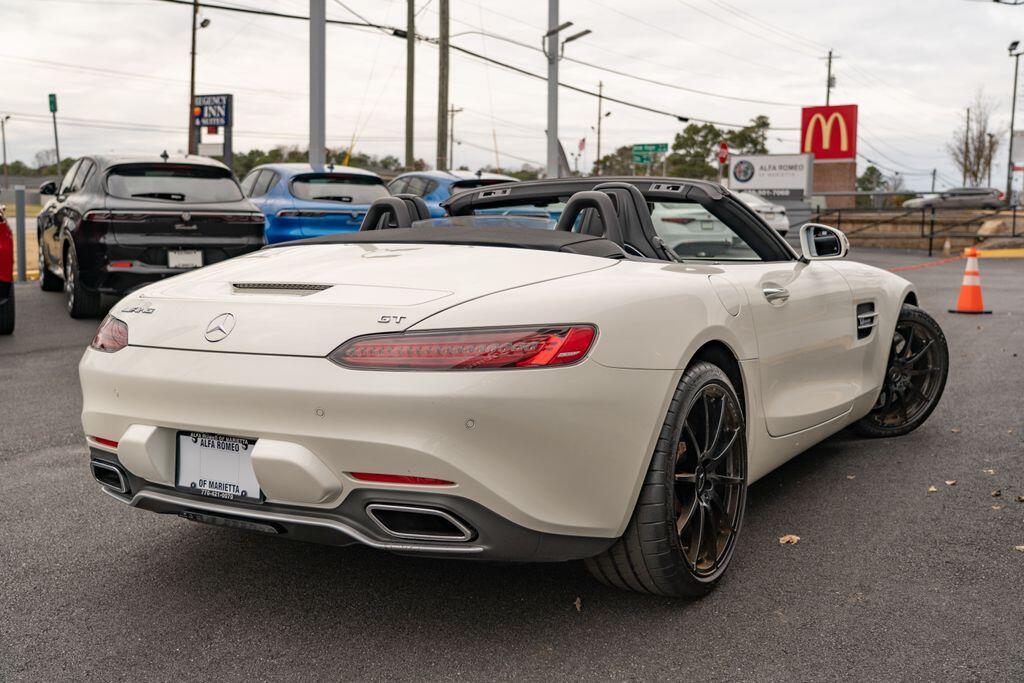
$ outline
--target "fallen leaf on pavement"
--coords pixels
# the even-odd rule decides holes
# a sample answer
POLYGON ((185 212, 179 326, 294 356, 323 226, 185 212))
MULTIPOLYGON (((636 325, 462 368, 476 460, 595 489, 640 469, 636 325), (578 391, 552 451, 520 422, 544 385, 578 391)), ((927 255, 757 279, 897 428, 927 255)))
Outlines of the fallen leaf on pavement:
POLYGON ((932 493, 937 492, 938 489, 934 486, 929 486, 927 490, 928 493, 932 493))
POLYGON ((1024 503, 1024 495, 1019 495, 1016 497, 1016 501, 1019 503, 1024 503))
POLYGON ((981 471, 985 474, 989 475, 993 475, 997 472, 993 469, 989 468, 988 469, 984 469, 981 471))
POLYGON ((795 545, 800 541, 800 537, 796 535, 792 534, 787 534, 780 537, 779 540, 780 545, 788 545, 786 544, 795 545))
POLYGON ((848 480, 852 480, 856 478, 856 475, 852 475, 846 475, 846 477, 848 480))
POLYGON ((955 486, 957 482, 957 480, 945 480, 945 484, 948 486, 955 486))
POLYGON ((1005 506, 1001 505, 997 505, 992 505, 991 508, 993 510, 1000 510, 1005 506))
POLYGON ((955 428, 951 428, 950 431, 952 433, 959 433, 961 432, 961 428, 957 427, 953 427, 955 428))
POLYGON ((997 498, 1002 496, 1002 494, 1001 490, 996 489, 998 490, 994 490, 990 493, 991 497, 997 498))
POLYGON ((1015 545, 1015 550, 1022 552, 1024 552, 1024 545, 1017 545, 1016 547, 1015 545))
POLYGON ((582 606, 582 601, 580 597, 576 597, 574 604, 575 607, 577 612, 581 612, 582 606))

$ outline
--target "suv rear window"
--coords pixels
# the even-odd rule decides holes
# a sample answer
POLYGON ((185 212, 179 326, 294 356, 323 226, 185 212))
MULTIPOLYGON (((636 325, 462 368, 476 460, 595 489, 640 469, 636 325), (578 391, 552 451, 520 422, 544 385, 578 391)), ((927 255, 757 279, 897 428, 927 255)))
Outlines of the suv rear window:
POLYGON ((369 204, 379 198, 389 196, 389 191, 381 179, 371 176, 317 173, 297 175, 291 182, 291 192, 297 198, 305 200, 333 201, 357 204, 369 204))
POLYGON ((145 199, 173 202, 193 202, 202 203, 240 201, 244 196, 229 169, 200 165, 155 163, 151 164, 126 164, 115 166, 109 171, 106 182, 108 195, 120 198, 145 199))

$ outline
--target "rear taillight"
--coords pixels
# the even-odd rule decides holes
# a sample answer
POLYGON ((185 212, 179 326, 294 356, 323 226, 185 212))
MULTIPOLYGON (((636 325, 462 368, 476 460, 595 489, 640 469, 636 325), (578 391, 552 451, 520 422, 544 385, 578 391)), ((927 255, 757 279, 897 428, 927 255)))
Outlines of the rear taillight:
POLYGON ((360 481, 364 481, 376 483, 387 483, 428 486, 449 486, 454 485, 454 482, 435 478, 416 476, 375 473, 351 472, 348 473, 351 477, 360 481))
POLYGON ((695 219, 691 218, 679 217, 667 217, 661 219, 666 222, 684 225, 694 222, 695 219))
POLYGON ((96 334, 90 346, 93 349, 104 352, 112 353, 120 350, 128 345, 128 327, 124 322, 112 316, 108 315, 102 321, 96 334))
POLYGON ((331 360, 345 367, 367 369, 439 370, 506 369, 569 365, 579 362, 586 356, 596 337, 596 328, 590 324, 555 326, 403 333, 374 335, 353 339, 339 347, 328 356, 331 360))

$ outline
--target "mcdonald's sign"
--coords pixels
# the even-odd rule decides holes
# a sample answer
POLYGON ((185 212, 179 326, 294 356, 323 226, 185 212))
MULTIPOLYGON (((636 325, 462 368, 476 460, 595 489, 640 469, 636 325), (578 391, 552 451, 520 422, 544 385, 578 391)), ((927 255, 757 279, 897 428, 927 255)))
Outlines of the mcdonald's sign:
POLYGON ((816 160, 841 159, 856 159, 857 136, 857 105, 842 105, 838 106, 803 107, 800 143, 802 153, 812 153, 816 160))

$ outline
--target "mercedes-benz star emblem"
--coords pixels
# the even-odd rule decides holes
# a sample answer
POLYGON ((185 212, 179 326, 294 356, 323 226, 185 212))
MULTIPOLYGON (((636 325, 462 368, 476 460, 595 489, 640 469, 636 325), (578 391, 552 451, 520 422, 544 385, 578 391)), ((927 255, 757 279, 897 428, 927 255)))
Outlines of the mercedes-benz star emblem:
POLYGON ((192 216, 190 212, 186 211, 181 214, 181 217, 182 221, 186 222, 190 221, 190 220, 192 216))
POLYGON ((232 331, 235 325, 235 317, 230 313, 224 313, 215 317, 208 325, 205 332, 205 338, 210 342, 218 342, 226 338, 232 331))

